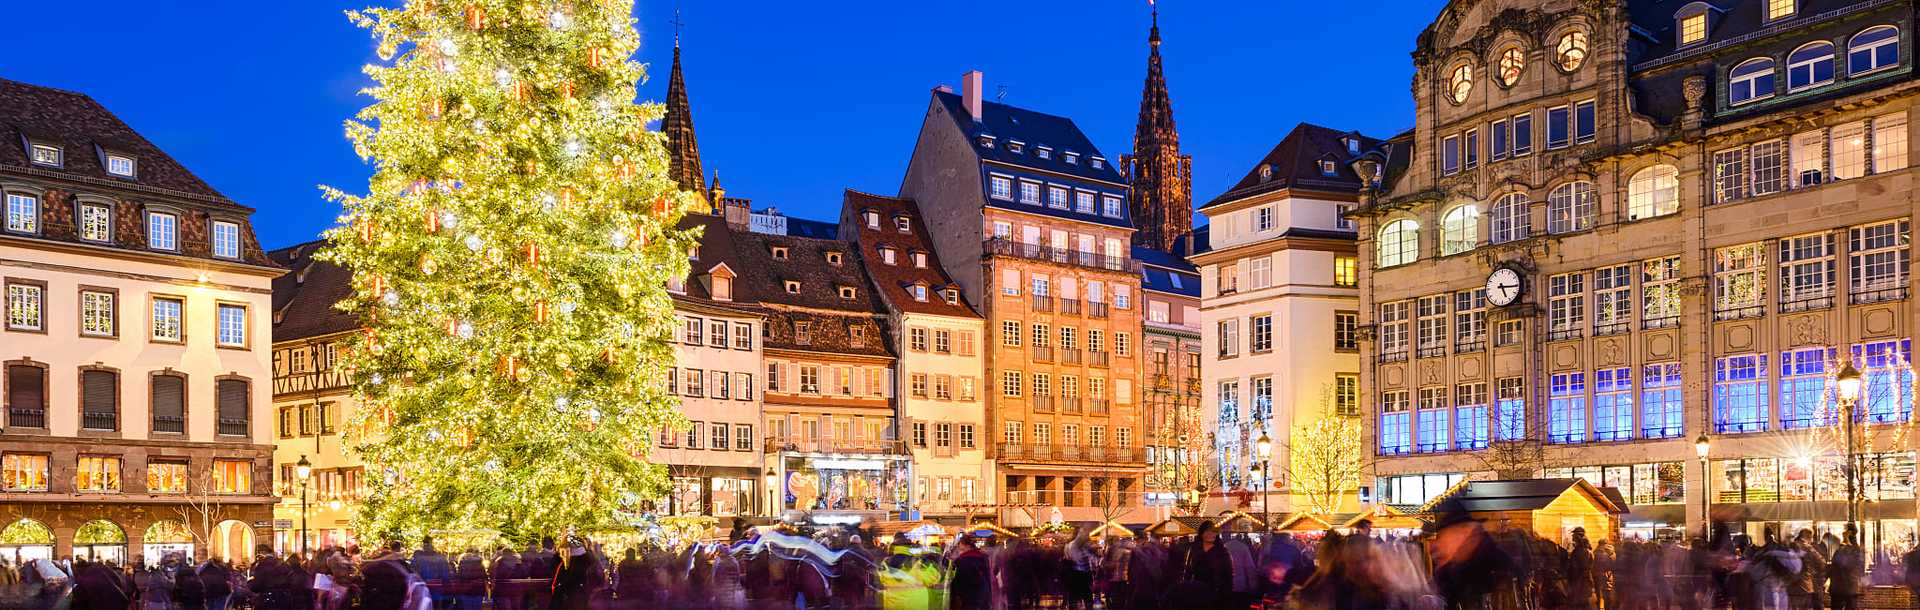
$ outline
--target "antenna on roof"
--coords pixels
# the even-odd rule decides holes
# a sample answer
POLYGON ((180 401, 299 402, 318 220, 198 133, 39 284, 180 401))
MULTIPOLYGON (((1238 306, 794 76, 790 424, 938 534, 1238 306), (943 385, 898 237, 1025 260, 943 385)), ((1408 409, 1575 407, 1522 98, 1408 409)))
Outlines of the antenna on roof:
POLYGON ((996 103, 1004 103, 1004 99, 1008 94, 1008 88, 1004 85, 998 85, 996 93, 996 103))
POLYGON ((684 23, 681 17, 681 11, 676 1, 676 8, 674 12, 674 19, 670 22, 674 25, 675 31, 674 45, 677 49, 680 45, 680 38, 684 23))

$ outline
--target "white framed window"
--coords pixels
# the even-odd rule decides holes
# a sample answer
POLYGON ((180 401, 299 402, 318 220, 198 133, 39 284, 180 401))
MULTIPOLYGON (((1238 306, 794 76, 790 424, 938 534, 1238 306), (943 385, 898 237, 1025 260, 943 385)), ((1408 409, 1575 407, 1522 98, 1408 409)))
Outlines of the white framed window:
POLYGON ((158 250, 173 251, 178 251, 178 217, 171 213, 153 211, 147 214, 148 247, 158 250))
POLYGON ((1103 208, 1102 215, 1111 218, 1121 218, 1123 214, 1122 200, 1119 197, 1107 196, 1103 198, 1103 208))
POLYGON ((1793 186, 1797 188, 1822 184, 1826 181, 1826 130, 1814 130, 1795 134, 1790 140, 1790 157, 1792 169, 1793 186))
POLYGON ((1008 177, 995 175, 990 177, 990 195, 993 199, 1004 200, 1012 200, 1012 180, 1008 177))
POLYGON ((1556 64, 1564 71, 1571 72, 1576 70, 1583 65, 1588 53, 1587 35, 1584 31, 1573 30, 1563 33, 1557 42, 1555 49, 1556 64))
POLYGON ((1450 255, 1471 250, 1477 245, 1479 214, 1477 206, 1470 204, 1461 204, 1449 209, 1442 215, 1441 226, 1441 255, 1450 255))
MULTIPOLYGON (((1477 288, 1473 290, 1454 293, 1454 325, 1456 350, 1477 348, 1483 346, 1486 339, 1486 300, 1484 288, 1477 288)), ((1336 312, 1336 329, 1344 323, 1339 317, 1344 313, 1336 312)))
POLYGON ((1019 185, 1019 202, 1025 204, 1036 205, 1040 204, 1040 193, 1041 185, 1036 182, 1022 180, 1019 185))
POLYGON ((1852 179, 1863 176, 1867 173, 1865 140, 1866 128, 1866 121, 1856 121, 1832 127, 1830 146, 1832 180, 1852 179))
POLYGON ((1008 397, 1019 397, 1022 395, 1023 383, 1023 374, 1018 371, 1003 371, 1002 382, 1002 395, 1008 397))
POLYGON ((1415 301, 1415 343, 1422 356, 1442 354, 1430 350, 1443 350, 1448 336, 1448 294, 1421 297, 1415 301))
POLYGON ((1075 212, 1085 214, 1091 214, 1095 213, 1095 194, 1083 191, 1076 191, 1075 196, 1075 212))
POLYGON ((1398 301, 1380 305, 1379 329, 1380 353, 1384 355, 1393 354, 1404 354, 1408 346, 1408 319, 1412 303, 1408 301, 1398 301))
POLYGON ((1729 84, 1728 99, 1730 104, 1737 105, 1772 97, 1775 87, 1775 62, 1769 58, 1753 58, 1736 65, 1729 73, 1729 84))
POLYGON ((1632 280, 1635 267, 1630 264, 1599 268, 1594 271, 1594 326, 1596 335, 1626 332, 1633 315, 1632 300, 1632 280))
POLYGON ((1274 209, 1270 206, 1264 206, 1254 210, 1254 231, 1266 231, 1270 230, 1274 227, 1275 221, 1274 209))
POLYGON ((1526 194, 1517 192, 1507 194, 1499 198, 1491 210, 1491 231, 1490 242, 1495 243, 1503 243, 1527 238, 1531 233, 1530 201, 1526 194))
POLYGON ((247 309, 246 305, 222 303, 217 306, 217 345, 231 347, 243 347, 247 345, 247 309))
MULTIPOLYGON (((1830 42, 1816 41, 1804 45, 1791 52, 1788 57, 1788 75, 1787 90, 1791 92, 1831 83, 1834 79, 1834 47, 1830 42)), ((1770 0, 1770 2, 1785 1, 1789 3, 1793 0, 1770 0)))
POLYGON ((233 222, 216 220, 211 223, 211 234, 210 238, 214 257, 236 259, 240 257, 240 226, 233 222))
POLYGON ((1048 190, 1048 207, 1055 209, 1068 209, 1068 196, 1069 192, 1066 187, 1053 185, 1049 185, 1048 190))
POLYGON ((1714 202, 1727 202, 1745 198, 1749 175, 1746 166, 1746 148, 1734 148, 1713 153, 1713 178, 1714 202))
POLYGON ((1070 165, 1078 165, 1079 153, 1072 151, 1065 151, 1063 154, 1063 160, 1070 165))
POLYGON ((1465 102, 1472 91, 1474 84, 1473 68, 1470 64, 1462 63, 1451 69, 1448 81, 1448 94, 1450 101, 1457 105, 1465 102))
POLYGON ((1779 242, 1779 299, 1782 311, 1795 311, 1830 305, 1833 292, 1835 272, 1834 239, 1831 233, 1824 232, 1783 238, 1779 242))
POLYGON ((1565 233, 1592 229, 1595 210, 1595 197, 1592 182, 1577 181, 1556 187, 1550 194, 1548 209, 1548 233, 1565 233))
POLYGON ((1628 207, 1629 220, 1637 220, 1669 215, 1677 212, 1679 205, 1678 194, 1679 186, 1676 169, 1669 165, 1657 165, 1639 171, 1633 175, 1629 182, 1628 207))
POLYGON ((1908 279, 1910 233, 1910 222, 1907 218, 1849 228, 1850 292, 1854 303, 1863 303, 1903 298, 1908 279))
POLYGON ((1679 256, 1642 261, 1642 319, 1646 328, 1659 328, 1677 324, 1680 311, 1680 277, 1679 256))
POLYGON ((1442 153, 1441 158, 1442 171, 1443 175, 1450 175, 1460 172, 1460 148, 1458 135, 1448 135, 1443 138, 1441 149, 1442 153))
POLYGON ((112 217, 111 208, 105 204, 85 203, 80 205, 78 215, 79 233, 80 239, 96 242, 110 242, 112 238, 112 217))
POLYGON ((11 283, 6 284, 6 310, 7 326, 8 330, 31 331, 45 331, 45 287, 39 284, 11 283))
POLYGON ((1889 68, 1899 64, 1899 47, 1900 31, 1893 26, 1883 25, 1867 29, 1851 38, 1848 43, 1848 69, 1850 75, 1857 75, 1889 68))
POLYGON ((19 233, 38 233, 40 225, 40 201, 37 196, 21 193, 8 193, 6 196, 5 225, 7 231, 19 233))
POLYGON ((55 167, 63 166, 63 152, 61 148, 52 145, 35 143, 31 145, 31 159, 34 164, 55 167))
POLYGON ((106 169, 109 174, 122 177, 135 177, 135 161, 130 157, 119 155, 108 155, 106 158, 106 169))
POLYGON ((1380 230, 1378 241, 1379 267, 1388 267, 1406 264, 1417 261, 1419 257, 1419 226, 1417 221, 1410 219, 1399 219, 1388 223, 1380 230))
POLYGON ((150 338, 155 341, 166 342, 183 342, 183 320, 184 300, 176 297, 156 297, 152 301, 150 320, 150 338))
MULTIPOLYGON (((1257 290, 1267 288, 1272 285, 1272 256, 1264 255, 1249 259, 1249 277, 1250 289, 1257 290)), ((1123 286, 1116 286, 1116 291, 1123 286)), ((1118 302, 1116 297, 1116 307, 1118 302)))
POLYGON ((1765 292, 1765 244, 1761 242, 1716 249, 1714 259, 1714 300, 1715 319, 1735 319, 1760 315, 1765 292))
POLYGON ((94 290, 84 290, 80 292, 81 302, 81 333, 87 336, 110 337, 117 334, 115 294, 111 292, 94 290))
POLYGON ((1904 169, 1908 166, 1907 149, 1907 117, 1904 111, 1899 113, 1879 116, 1872 119, 1872 171, 1876 174, 1904 169))
POLYGON ((1549 280, 1549 310, 1550 330, 1554 333, 1576 333, 1584 326, 1585 316, 1585 273, 1576 272, 1551 276, 1549 280))
POLYGON ((1700 43, 1707 39, 1707 21, 1708 17, 1705 11, 1681 17, 1677 29, 1679 36, 1679 46, 1685 46, 1700 43))

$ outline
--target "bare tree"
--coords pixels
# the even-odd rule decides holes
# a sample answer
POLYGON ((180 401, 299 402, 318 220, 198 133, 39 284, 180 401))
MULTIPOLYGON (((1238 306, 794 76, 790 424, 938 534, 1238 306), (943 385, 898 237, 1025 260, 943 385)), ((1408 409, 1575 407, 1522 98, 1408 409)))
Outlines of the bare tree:
POLYGON ((195 543, 195 548, 205 557, 212 557, 219 524, 237 517, 239 507, 226 503, 231 496, 215 492, 214 468, 207 468, 191 480, 187 492, 173 508, 195 543))

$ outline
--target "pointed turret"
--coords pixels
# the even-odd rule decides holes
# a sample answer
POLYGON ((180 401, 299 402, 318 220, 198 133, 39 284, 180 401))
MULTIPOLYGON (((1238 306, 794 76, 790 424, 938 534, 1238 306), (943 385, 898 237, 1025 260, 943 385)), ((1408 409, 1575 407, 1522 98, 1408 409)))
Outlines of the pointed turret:
POLYGON ((676 37, 665 111, 661 127, 667 137, 670 157, 670 176, 682 189, 705 195, 706 191, 703 178, 704 173, 698 147, 682 70, 681 51, 676 37))
POLYGON ((1181 154, 1168 89, 1163 72, 1156 6, 1153 11, 1149 40, 1150 52, 1132 153, 1123 159, 1131 189, 1131 213, 1135 227, 1134 244, 1172 253, 1180 241, 1192 231, 1191 156, 1181 154))

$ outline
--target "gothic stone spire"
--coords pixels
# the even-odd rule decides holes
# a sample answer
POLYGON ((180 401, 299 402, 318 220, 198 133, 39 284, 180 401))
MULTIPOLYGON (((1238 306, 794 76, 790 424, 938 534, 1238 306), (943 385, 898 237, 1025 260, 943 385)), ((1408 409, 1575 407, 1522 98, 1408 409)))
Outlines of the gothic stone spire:
POLYGON ((1191 156, 1181 154, 1168 91, 1163 72, 1156 6, 1150 32, 1148 66, 1132 153, 1123 159, 1131 189, 1131 212, 1135 227, 1134 244, 1170 252, 1192 229, 1191 156))
POLYGON ((676 39, 668 89, 668 94, 662 128, 667 137, 670 157, 670 177, 683 189, 705 196, 704 175, 681 66, 681 51, 676 39))

